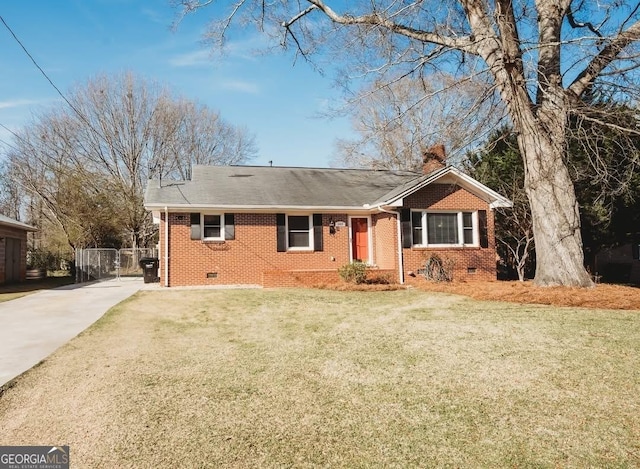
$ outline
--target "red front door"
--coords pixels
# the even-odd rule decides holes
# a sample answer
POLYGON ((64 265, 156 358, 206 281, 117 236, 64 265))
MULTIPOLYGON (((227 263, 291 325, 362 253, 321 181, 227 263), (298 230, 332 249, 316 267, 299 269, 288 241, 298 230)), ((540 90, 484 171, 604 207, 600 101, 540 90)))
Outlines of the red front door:
POLYGON ((368 230, 368 218, 351 218, 352 232, 352 257, 353 261, 369 262, 368 230))

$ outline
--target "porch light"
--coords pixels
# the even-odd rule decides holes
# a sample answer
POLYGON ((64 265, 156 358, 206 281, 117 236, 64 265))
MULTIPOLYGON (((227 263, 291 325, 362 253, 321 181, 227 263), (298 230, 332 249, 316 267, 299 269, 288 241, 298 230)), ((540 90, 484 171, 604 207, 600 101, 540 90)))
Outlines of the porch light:
POLYGON ((335 223, 332 217, 329 220, 329 233, 333 235, 334 234, 336 233, 335 223))

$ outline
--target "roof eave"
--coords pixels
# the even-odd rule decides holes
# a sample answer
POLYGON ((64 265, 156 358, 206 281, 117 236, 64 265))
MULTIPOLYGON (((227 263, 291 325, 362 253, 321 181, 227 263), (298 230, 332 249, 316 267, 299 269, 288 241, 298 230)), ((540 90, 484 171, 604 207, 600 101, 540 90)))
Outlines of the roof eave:
POLYGON ((371 212, 375 207, 365 205, 363 206, 319 206, 285 205, 231 205, 209 204, 176 204, 148 203, 143 206, 149 211, 160 210, 162 211, 166 209, 176 212, 220 211, 226 212, 245 213, 275 213, 285 211, 328 212, 332 213, 339 212, 371 212))
POLYGON ((502 208, 512 208, 513 206, 513 202, 507 199, 503 200, 497 200, 489 204, 491 209, 502 208))
POLYGON ((452 166, 448 166, 431 174, 426 178, 399 194, 390 199, 376 204, 378 206, 395 206, 398 200, 402 199, 433 183, 447 174, 452 174, 459 178, 465 183, 475 189, 474 193, 488 203, 491 209, 498 208, 508 208, 514 206, 511 201, 483 184, 452 166), (485 195, 483 198, 475 191, 485 195))
POLYGON ((14 223, 10 222, 0 221, 0 226, 4 226, 12 228, 19 229, 30 232, 34 232, 39 231, 38 228, 34 227, 30 225, 24 224, 20 222, 14 223))

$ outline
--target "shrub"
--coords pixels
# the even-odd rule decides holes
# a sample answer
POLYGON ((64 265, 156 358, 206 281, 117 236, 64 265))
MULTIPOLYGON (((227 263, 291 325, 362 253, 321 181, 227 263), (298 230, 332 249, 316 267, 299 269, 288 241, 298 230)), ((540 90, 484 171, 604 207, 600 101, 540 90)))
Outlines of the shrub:
POLYGON ((366 264, 359 262, 352 262, 352 263, 341 266, 338 270, 339 275, 345 282, 350 283, 357 284, 361 284, 365 282, 367 274, 366 269, 366 264))
POLYGON ((29 268, 40 269, 53 270, 57 270, 59 267, 59 257, 49 251, 45 249, 32 249, 27 252, 27 263, 29 268))
POLYGON ((377 274, 366 280, 366 283, 372 285, 389 285, 393 283, 389 274, 377 274))
POLYGON ((439 282, 449 282, 453 280, 453 261, 446 257, 444 261, 436 254, 433 254, 426 259, 424 273, 427 280, 439 282))

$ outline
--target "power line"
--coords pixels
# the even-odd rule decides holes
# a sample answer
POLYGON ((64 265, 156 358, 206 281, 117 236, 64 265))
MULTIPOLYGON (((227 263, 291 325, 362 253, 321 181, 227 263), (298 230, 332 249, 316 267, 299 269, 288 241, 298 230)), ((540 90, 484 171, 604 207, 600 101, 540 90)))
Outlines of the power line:
POLYGON ((19 139, 21 139, 21 137, 8 127, 1 123, 0 122, 0 127, 4 128, 4 129, 10 133, 15 137, 19 139))
POLYGON ((84 116, 79 112, 55 84, 52 80, 36 61, 20 40, 15 33, 9 26, 0 14, 0 20, 6 28, 10 33, 14 39, 20 46, 25 53, 45 78, 57 92, 72 109, 84 120, 86 120, 84 116))
MULTIPOLYGON (((23 145, 27 146, 31 151, 34 158, 46 169, 53 172, 70 176, 74 175, 76 172, 73 168, 65 167, 67 166, 60 167, 55 166, 41 156, 42 152, 31 143, 5 125, 0 122, 0 126, 12 134, 17 141, 23 145)), ((0 143, 3 143, 11 149, 18 153, 22 151, 17 147, 1 139, 0 138, 0 143)), ((15 180, 12 182, 16 182, 23 187, 32 192, 38 193, 35 189, 30 189, 21 182, 15 180)))
MULTIPOLYGON (((6 130, 16 138, 21 140, 21 137, 12 130, 6 126, 4 124, 0 123, 0 127, 4 128, 6 130)), ((0 143, 4 144, 7 147, 17 152, 18 150, 15 146, 2 139, 0 139, 0 143)))
POLYGON ((4 140, 0 138, 0 143, 11 149, 15 151, 18 151, 16 147, 4 140))
MULTIPOLYGON (((88 127, 89 129, 108 145, 110 145, 110 143, 100 132, 95 129, 87 117, 74 106, 71 102, 62 92, 37 62, 7 23, 4 18, 0 15, 0 20, 2 23, 32 62, 50 84, 75 113, 88 127)), ((12 134, 16 134, 8 129, 12 134)))

